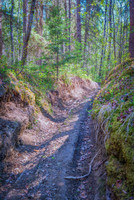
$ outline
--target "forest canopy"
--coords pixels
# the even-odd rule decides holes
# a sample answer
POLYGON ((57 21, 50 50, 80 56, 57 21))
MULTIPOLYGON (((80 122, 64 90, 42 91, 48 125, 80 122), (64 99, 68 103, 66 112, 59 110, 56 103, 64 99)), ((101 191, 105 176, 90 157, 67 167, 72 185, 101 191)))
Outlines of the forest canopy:
POLYGON ((29 70, 34 71, 49 75, 52 79, 57 77, 64 72, 77 73, 95 80, 98 81, 105 77, 108 72, 114 67, 124 61, 131 56, 134 57, 133 48, 134 33, 133 32, 134 22, 133 9, 134 5, 133 1, 123 0, 56 0, 52 1, 48 0, 0 0, 0 52, 1 62, 6 62, 15 73, 19 73, 24 70, 29 70))

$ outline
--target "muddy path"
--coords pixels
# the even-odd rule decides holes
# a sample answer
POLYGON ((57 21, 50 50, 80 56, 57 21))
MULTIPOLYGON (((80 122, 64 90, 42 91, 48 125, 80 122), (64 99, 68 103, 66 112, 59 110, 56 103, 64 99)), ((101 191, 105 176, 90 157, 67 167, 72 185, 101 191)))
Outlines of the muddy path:
MULTIPOLYGON (((30 199, 37 200, 35 199, 46 200, 80 200, 84 199, 89 200, 98 200, 105 199, 104 195, 105 191, 100 195, 98 183, 98 178, 104 183, 103 179, 105 179, 105 171, 99 167, 99 172, 98 168, 101 159, 95 159, 90 176, 85 179, 77 180, 66 180, 65 177, 69 175, 77 176, 86 174, 89 168, 89 164, 93 157, 99 149, 97 147, 95 143, 95 133, 93 123, 91 116, 92 103, 96 92, 92 92, 87 98, 83 98, 83 100, 78 100, 72 103, 72 102, 63 110, 58 111, 55 120, 50 119, 49 116, 45 122, 45 128, 41 129, 35 126, 36 131, 26 136, 24 135, 23 144, 16 149, 12 157, 5 159, 1 166, 1 170, 2 172, 0 186, 1 186, 0 193, 0 199, 7 200, 26 200, 30 199)), ((100 190, 103 191, 105 187, 103 186, 100 190)), ((43 116, 45 113, 41 112, 43 116)))

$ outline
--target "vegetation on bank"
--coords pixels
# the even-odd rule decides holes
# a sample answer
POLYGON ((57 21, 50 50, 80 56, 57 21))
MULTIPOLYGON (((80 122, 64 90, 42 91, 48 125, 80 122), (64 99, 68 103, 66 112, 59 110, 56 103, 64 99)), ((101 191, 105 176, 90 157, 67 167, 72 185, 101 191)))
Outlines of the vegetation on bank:
POLYGON ((3 86, 8 92, 8 96, 10 96, 10 98, 15 98, 19 96, 21 100, 25 104, 29 105, 42 107, 43 106, 46 110, 51 112, 51 106, 47 97, 47 95, 50 91, 57 90, 57 88, 61 82, 68 86, 72 84, 71 81, 71 77, 74 76, 81 77, 79 78, 91 79, 90 76, 87 76, 86 72, 83 71, 79 65, 71 64, 61 66, 61 68, 59 71, 59 81, 57 82, 56 72, 54 70, 53 72, 53 67, 49 66, 44 68, 43 64, 40 66, 36 64, 32 63, 27 66, 25 66, 24 70, 20 73, 19 73, 21 69, 21 65, 13 65, 9 66, 4 58, 0 60, 0 79, 1 83, 3 86))
POLYGON ((102 88, 97 95, 94 102, 93 109, 93 116, 97 121, 99 128, 99 134, 103 134, 105 146, 108 156, 107 172, 108 178, 107 182, 111 189, 114 195, 114 199, 119 200, 117 199, 124 200, 131 199, 134 194, 134 149, 134 95, 133 97, 134 89, 134 59, 124 62, 113 69, 111 71, 103 83, 103 87, 102 88))

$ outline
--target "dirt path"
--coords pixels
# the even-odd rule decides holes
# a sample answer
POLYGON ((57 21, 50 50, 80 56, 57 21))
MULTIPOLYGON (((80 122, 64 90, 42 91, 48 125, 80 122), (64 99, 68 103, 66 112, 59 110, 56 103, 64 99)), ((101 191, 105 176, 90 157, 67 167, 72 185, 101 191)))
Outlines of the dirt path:
MULTIPOLYGON (((96 92, 92 92, 88 98, 84 98, 81 102, 77 101, 67 107, 63 110, 57 113, 57 119, 50 118, 48 117, 45 123, 45 128, 41 130, 35 127, 37 130, 31 135, 24 136, 25 143, 16 150, 13 156, 3 162, 3 169, 4 169, 1 181, 0 199, 7 200, 26 200, 30 199, 37 200, 37 199, 44 200, 80 200, 84 199, 89 200, 96 200, 105 199, 103 193, 100 199, 98 196, 98 188, 95 173, 92 173, 88 178, 81 180, 67 180, 63 179, 68 175, 76 176, 85 174, 88 172, 89 164, 91 160, 97 151, 94 138, 95 136, 92 122, 89 110, 92 108, 92 99, 96 92), (38 130, 38 135, 36 134, 38 130), (29 138, 31 138, 31 143, 29 138)), ((104 174, 106 173, 101 171, 100 173, 104 174)), ((42 116, 46 114, 42 112, 42 116)))

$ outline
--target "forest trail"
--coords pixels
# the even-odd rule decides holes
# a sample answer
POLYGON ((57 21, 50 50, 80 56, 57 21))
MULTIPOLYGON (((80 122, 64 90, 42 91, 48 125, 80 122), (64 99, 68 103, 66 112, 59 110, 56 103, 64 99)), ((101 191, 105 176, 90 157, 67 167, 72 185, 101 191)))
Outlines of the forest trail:
MULTIPOLYGON (((75 176, 83 175, 87 173, 89 168, 89 164, 94 156, 98 151, 95 144, 95 134, 92 120, 90 114, 92 107, 92 102, 96 92, 95 90, 94 92, 90 92, 89 96, 82 99, 78 99, 74 102, 70 101, 66 108, 57 111, 57 118, 54 120, 48 116, 46 123, 46 131, 39 129, 38 135, 34 133, 23 137, 24 144, 18 147, 10 158, 4 160, 3 166, 6 173, 3 174, 3 184, 0 193, 0 199, 9 200, 35 199, 50 200, 83 200, 81 199, 90 200, 99 200, 97 189, 98 191, 97 180, 93 171, 88 178, 80 180, 66 180, 65 177, 70 175, 75 176), (34 141, 34 143, 30 144, 30 141, 34 141)), ((100 162, 95 158, 92 168, 96 168, 100 162)), ((106 174, 104 172, 100 175, 106 174)), ((97 173, 102 173, 101 171, 97 173)))

